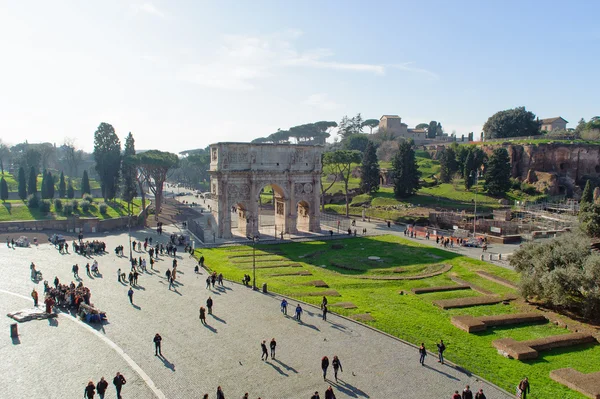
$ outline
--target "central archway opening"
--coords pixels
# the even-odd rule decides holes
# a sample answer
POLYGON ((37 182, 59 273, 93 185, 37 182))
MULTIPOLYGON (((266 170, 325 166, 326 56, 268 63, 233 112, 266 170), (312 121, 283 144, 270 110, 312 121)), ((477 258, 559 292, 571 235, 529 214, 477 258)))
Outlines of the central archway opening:
POLYGON ((287 234, 286 216, 288 212, 287 199, 284 191, 278 184, 267 184, 260 188, 258 196, 258 231, 261 236, 268 236, 278 238, 282 238, 282 234, 287 234))
POLYGON ((310 205, 305 201, 303 200, 298 202, 297 207, 297 228, 299 231, 310 232, 310 205))

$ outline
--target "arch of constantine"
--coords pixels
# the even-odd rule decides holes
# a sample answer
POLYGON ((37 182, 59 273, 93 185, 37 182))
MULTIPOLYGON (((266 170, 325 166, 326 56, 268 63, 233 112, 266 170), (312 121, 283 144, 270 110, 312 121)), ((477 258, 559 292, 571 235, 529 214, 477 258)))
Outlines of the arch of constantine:
POLYGON ((265 186, 272 186, 274 194, 274 221, 276 226, 281 226, 279 232, 295 234, 299 231, 320 232, 320 198, 322 165, 321 161, 322 147, 310 145, 235 143, 218 143, 210 145, 210 177, 211 193, 216 205, 211 211, 216 223, 216 235, 220 238, 232 238, 232 220, 237 216, 237 233, 247 237, 256 236, 259 232, 259 196, 265 186))

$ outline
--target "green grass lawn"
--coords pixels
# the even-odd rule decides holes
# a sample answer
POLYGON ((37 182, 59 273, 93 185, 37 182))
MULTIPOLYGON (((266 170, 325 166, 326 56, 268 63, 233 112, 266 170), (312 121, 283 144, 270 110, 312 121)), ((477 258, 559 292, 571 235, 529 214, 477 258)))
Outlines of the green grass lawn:
MULTIPOLYGON (((24 202, 19 200, 10 200, 5 202, 0 203, 0 221, 50 220, 51 219, 57 220, 66 219, 66 216, 61 212, 57 213, 53 202, 50 213, 45 214, 36 208, 32 209, 28 208, 24 202)), ((100 198, 95 198, 88 212, 83 212, 80 207, 73 213, 81 217, 96 217, 102 220, 114 218, 127 215, 127 204, 120 199, 107 203, 108 206, 106 214, 100 213, 98 205, 104 200, 100 198)), ((133 214, 138 214, 141 210, 141 199, 137 198, 133 202, 133 214)), ((63 199, 63 205, 71 201, 63 199)), ((78 200, 80 205, 82 200, 78 200)))
MULTIPOLYGON (((367 324, 415 344, 423 342, 432 351, 439 339, 444 339, 447 346, 446 358, 512 392, 514 387, 524 375, 531 379, 536 398, 583 398, 585 397, 549 379, 549 371, 564 367, 573 367, 583 372, 597 371, 597 366, 600 362, 600 345, 591 345, 542 353, 536 361, 521 362, 501 357, 491 345, 492 340, 507 337, 524 340, 566 333, 567 331, 552 324, 538 324, 513 327, 494 328, 479 334, 469 334, 454 327, 450 322, 451 316, 469 314, 476 316, 519 312, 514 305, 490 305, 445 311, 432 305, 432 300, 478 295, 474 292, 459 291, 417 295, 410 293, 410 288, 454 284, 449 277, 449 273, 499 294, 514 293, 512 289, 481 278, 474 272, 481 269, 516 282, 519 278, 515 272, 439 249, 429 247, 395 236, 381 236, 322 242, 311 242, 257 246, 257 254, 281 252, 284 259, 272 261, 264 264, 281 265, 292 262, 300 263, 303 268, 256 268, 257 284, 268 283, 269 289, 317 305, 322 298, 306 294, 330 289, 337 290, 342 296, 327 298, 332 306, 337 302, 353 302, 358 308, 350 310, 330 306, 330 310, 348 316, 361 313, 370 313, 376 320, 367 324), (453 268, 445 274, 419 280, 375 280, 359 278, 368 275, 390 275, 417 274, 428 268, 444 265, 451 264, 453 268), (308 269, 312 276, 270 276, 274 274, 308 269), (324 280, 330 288, 316 288, 306 284, 314 280, 324 280), (368 256, 381 256, 381 261, 368 261, 368 256), (332 249, 332 244, 341 244, 343 249, 332 249), (410 294, 399 295, 400 290, 410 294)), ((233 264, 228 256, 248 254, 251 260, 252 248, 247 246, 248 252, 234 252, 226 248, 196 250, 196 256, 205 255, 206 265, 238 282, 251 268, 251 264, 233 264)))

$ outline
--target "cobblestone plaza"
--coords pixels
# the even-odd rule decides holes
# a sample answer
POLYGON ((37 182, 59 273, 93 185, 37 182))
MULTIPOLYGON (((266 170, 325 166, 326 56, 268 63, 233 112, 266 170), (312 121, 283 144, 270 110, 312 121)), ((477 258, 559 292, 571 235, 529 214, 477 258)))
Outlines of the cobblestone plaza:
MULTIPOLYGON (((112 379, 118 370, 128 381, 122 392, 123 398, 200 398, 204 392, 215 398, 217 385, 222 387, 226 398, 240 398, 247 391, 250 398, 308 398, 317 390, 323 398, 326 387, 332 384, 337 398, 445 398, 468 384, 474 389, 483 388, 489 399, 510 398, 508 394, 449 365, 438 365, 435 356, 428 356, 424 367, 419 365, 417 349, 398 340, 347 319, 330 314, 326 322, 321 319, 319 309, 305 304, 302 324, 279 312, 280 296, 255 292, 244 286, 226 281, 224 287, 206 290, 206 272, 194 273, 195 260, 180 251, 177 256, 178 270, 176 289, 170 291, 164 273, 172 264, 173 257, 162 256, 153 269, 141 274, 134 291, 132 307, 127 296, 128 286, 117 281, 117 268, 129 272, 127 233, 108 236, 84 237, 106 241, 107 253, 93 257, 98 260, 101 276, 92 278, 85 274, 85 264, 94 260, 75 254, 60 254, 51 244, 12 249, 3 244, 0 250, 0 311, 4 314, 32 307, 31 290, 36 287, 43 307, 43 280, 35 285, 30 278, 29 264, 33 261, 51 286, 56 275, 63 284, 73 281, 72 264, 79 263, 81 279, 92 292, 91 301, 97 308, 107 312, 108 321, 103 324, 87 324, 67 313, 60 313, 56 319, 30 321, 18 324, 20 338, 10 340, 9 329, 12 319, 2 315, 0 330, 5 332, 0 344, 1 367, 0 380, 0 398, 24 398, 28 397, 69 398, 81 397, 88 380, 96 382, 103 376, 110 382, 106 398, 116 397, 112 379), (319 360, 325 356, 339 356, 344 370, 339 381, 323 381, 319 360), (260 341, 277 339, 276 360, 260 361, 260 341), (208 326, 203 326, 198 319, 198 309, 210 295, 214 301, 214 315, 207 317, 208 326), (163 358, 154 356, 153 336, 161 333, 163 358), (117 245, 125 245, 125 257, 117 257, 113 251, 117 245)), ((167 227, 162 237, 151 231, 136 231, 132 236, 136 240, 152 237, 154 242, 166 242, 174 227, 167 227)), ((134 251, 134 256, 148 259, 148 253, 134 251)), ((208 265, 218 272, 219 265, 208 265)), ((291 308, 298 302, 289 299, 291 308)))

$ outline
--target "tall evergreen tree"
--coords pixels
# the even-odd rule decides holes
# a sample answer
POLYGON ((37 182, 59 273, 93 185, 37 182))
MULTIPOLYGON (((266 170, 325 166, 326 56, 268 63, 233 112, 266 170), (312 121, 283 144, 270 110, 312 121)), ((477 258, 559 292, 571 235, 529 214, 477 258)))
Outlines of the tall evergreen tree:
POLYGON ((61 171, 60 177, 58 190, 59 198, 64 198, 66 194, 66 184, 64 176, 64 173, 61 171))
POLYGON ((30 167, 29 176, 27 190, 27 195, 36 194, 37 192, 37 174, 34 167, 32 166, 30 167))
POLYGON ((0 181, 0 198, 4 203, 8 198, 9 193, 8 190, 8 186, 6 181, 4 177, 2 177, 0 181))
POLYGON ((85 194, 91 194, 91 190, 90 185, 89 178, 87 170, 84 170, 81 185, 81 189, 82 195, 85 194))
POLYGON ((117 191, 121 165, 121 143, 112 126, 106 123, 101 123, 96 131, 94 135, 94 157, 96 164, 95 168, 99 176, 103 198, 106 200, 115 198, 117 191))
POLYGON ((130 131, 125 141, 123 159, 121 172, 122 178, 122 192, 121 196, 123 200, 127 202, 129 209, 131 206, 131 201, 136 197, 137 193, 136 185, 137 183, 137 167, 131 157, 136 154, 135 147, 135 141, 130 131))
POLYGON ((379 175, 380 171, 376 151, 375 145, 369 140, 363 155, 361 170, 361 181, 360 186, 362 192, 370 194, 379 191, 379 175))
POLYGON ((448 183, 452 180, 452 176, 457 172, 457 168, 456 153, 452 147, 447 147, 443 153, 440 160, 440 181, 443 183, 448 183))
POLYGON ((410 142, 404 141, 399 145, 399 149, 392 160, 393 175, 394 181, 394 192, 396 197, 400 198, 409 196, 415 193, 418 189, 420 185, 419 181, 421 173, 418 169, 415 157, 415 153, 410 142))
POLYGON ((470 150, 465 158, 463 175, 464 177, 464 183, 465 189, 469 190, 474 183, 475 177, 473 176, 476 172, 474 165, 474 161, 473 154, 470 150))
POLYGON ((490 195, 503 195, 509 190, 511 185, 510 180, 511 167, 510 160, 507 150, 504 148, 496 148, 489 159, 487 164, 484 187, 490 195))
POLYGON ((27 185, 26 180, 25 169, 22 167, 20 167, 18 173, 18 195, 21 200, 25 200, 27 197, 27 185))
POLYGON ((591 204, 593 201, 593 190, 590 179, 589 181, 588 179, 585 186, 580 200, 580 204, 591 204))
POLYGON ((42 174, 41 193, 41 198, 43 199, 47 199, 48 197, 47 189, 48 185, 47 176, 47 171, 45 170, 43 170, 42 174))
POLYGON ((47 173, 46 192, 46 194, 48 199, 53 199, 55 195, 55 184, 54 177, 49 170, 47 173))
POLYGON ((67 191, 67 198, 72 199, 74 198, 74 190, 73 185, 71 179, 68 180, 67 191))

